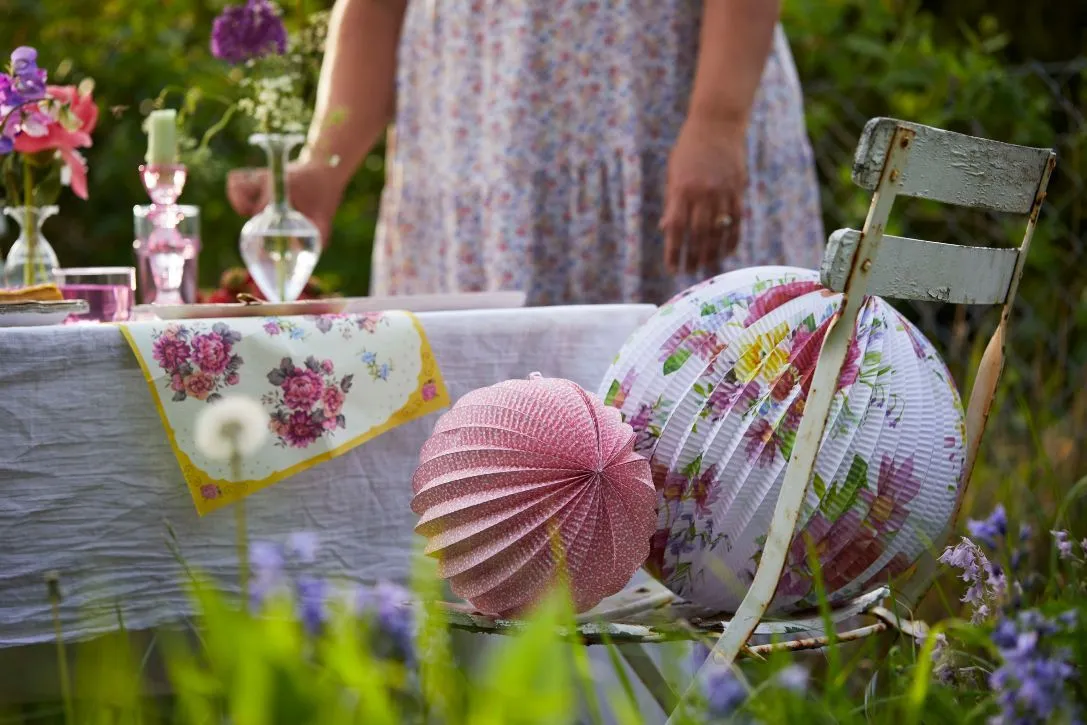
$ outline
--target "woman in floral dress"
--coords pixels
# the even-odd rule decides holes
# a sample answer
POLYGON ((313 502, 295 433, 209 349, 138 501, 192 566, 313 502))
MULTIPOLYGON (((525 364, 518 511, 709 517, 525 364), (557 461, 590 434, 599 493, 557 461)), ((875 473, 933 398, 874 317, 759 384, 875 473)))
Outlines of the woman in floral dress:
MULTIPOLYGON (((524 289, 532 305, 634 301, 660 302, 699 279, 736 267, 767 264, 817 265, 824 240, 811 150, 804 127, 801 92, 785 36, 777 24, 778 2, 767 0, 338 0, 331 24, 318 109, 305 154, 290 174, 291 199, 327 233, 347 182, 391 120, 395 120, 374 255, 372 292, 379 295, 524 289)), ((242 215, 260 209, 262 183, 239 172, 230 181, 231 198, 242 215)))

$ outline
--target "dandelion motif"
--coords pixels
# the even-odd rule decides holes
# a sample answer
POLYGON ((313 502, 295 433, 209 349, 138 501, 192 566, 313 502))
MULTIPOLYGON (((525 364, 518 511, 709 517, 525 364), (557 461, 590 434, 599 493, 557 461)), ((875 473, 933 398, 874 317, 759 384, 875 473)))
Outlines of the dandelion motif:
POLYGON ((210 459, 223 461, 252 455, 263 445, 268 434, 268 423, 269 417, 259 402, 251 398, 239 395, 225 397, 207 406, 196 420, 195 439, 197 450, 210 459))

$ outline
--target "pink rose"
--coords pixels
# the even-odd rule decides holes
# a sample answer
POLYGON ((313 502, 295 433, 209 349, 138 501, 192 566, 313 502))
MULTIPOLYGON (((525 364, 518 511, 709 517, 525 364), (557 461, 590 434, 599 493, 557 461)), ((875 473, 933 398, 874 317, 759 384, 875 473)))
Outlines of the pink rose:
POLYGON ((281 436, 291 447, 300 448, 306 448, 323 434, 323 428, 321 423, 315 420, 311 413, 304 411, 296 411, 290 415, 281 427, 281 436))
POLYGON ((231 348, 218 333, 213 332, 205 334, 199 334, 194 337, 191 344, 193 353, 192 358, 194 363, 206 372, 218 375, 224 373, 229 363, 231 348))
POLYGON ((314 372, 304 368, 295 368, 283 382, 284 400, 287 406, 295 410, 308 411, 321 398, 324 388, 324 384, 322 378, 314 372))
POLYGON ((334 368, 333 364, 331 360, 326 359, 322 362, 320 367, 323 372, 327 374, 331 374, 334 372, 334 368))
POLYGON ((164 370, 172 371, 177 369, 188 362, 191 351, 189 343, 171 334, 164 334, 153 343, 153 356, 164 370))
POLYGON ((227 385, 233 386, 238 384, 240 380, 240 376, 236 373, 232 373, 227 376, 225 380, 227 385))
POLYGON ((185 390, 189 395, 199 400, 205 400, 215 390, 216 384, 216 380, 214 376, 206 372, 196 372, 184 378, 185 390))
POLYGON ((211 484, 205 484, 200 488, 200 492, 203 498, 211 500, 219 497, 220 493, 218 486, 211 484))
POLYGON ((183 377, 179 374, 174 374, 172 375, 170 388, 176 392, 181 392, 185 390, 185 385, 183 377))
POLYGON ((421 393, 424 401, 430 401, 437 397, 437 388, 436 384, 432 382, 428 382, 423 387, 421 393))
POLYGON ((345 396, 343 392, 337 387, 329 386, 323 391, 322 398, 326 416, 333 419, 341 412, 345 396))

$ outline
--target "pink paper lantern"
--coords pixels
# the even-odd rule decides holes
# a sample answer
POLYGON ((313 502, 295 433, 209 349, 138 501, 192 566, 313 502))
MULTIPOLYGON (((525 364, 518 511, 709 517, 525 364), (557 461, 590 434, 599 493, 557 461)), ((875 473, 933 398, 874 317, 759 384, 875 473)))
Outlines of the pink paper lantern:
POLYGON ((648 461, 633 451, 635 435, 617 411, 569 380, 543 378, 535 374, 528 380, 512 380, 468 393, 438 420, 433 436, 423 446, 413 484, 412 510, 421 517, 415 531, 428 538, 426 553, 438 559, 440 575, 449 580, 452 591, 486 614, 509 616, 533 607, 558 578, 561 556, 576 610, 584 612, 623 588, 646 559, 657 518, 657 499, 648 461))

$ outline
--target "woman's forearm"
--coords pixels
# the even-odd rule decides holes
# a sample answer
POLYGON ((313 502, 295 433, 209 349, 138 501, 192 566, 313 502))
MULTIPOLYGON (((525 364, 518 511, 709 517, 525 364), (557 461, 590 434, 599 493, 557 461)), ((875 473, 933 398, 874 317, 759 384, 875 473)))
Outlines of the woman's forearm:
POLYGON ((695 82, 688 114, 717 123, 746 127, 767 58, 772 47, 774 30, 780 14, 780 0, 704 0, 700 47, 695 82))
POLYGON ((345 180, 355 171, 391 120, 395 109, 395 83, 397 48, 407 0, 337 0, 331 15, 314 116, 309 132, 306 154, 307 158, 325 160, 342 171, 345 180))

